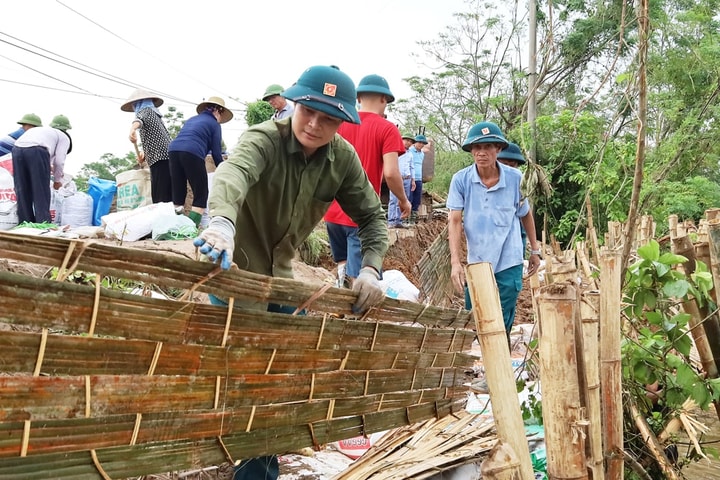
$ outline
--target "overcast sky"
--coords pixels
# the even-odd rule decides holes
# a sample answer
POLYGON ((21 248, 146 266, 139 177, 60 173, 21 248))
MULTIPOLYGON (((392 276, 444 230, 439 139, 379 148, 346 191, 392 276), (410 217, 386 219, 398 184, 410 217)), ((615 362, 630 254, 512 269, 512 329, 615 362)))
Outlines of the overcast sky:
MULTIPOLYGON (((83 164, 96 161, 106 152, 122 157, 133 149, 127 138, 133 115, 119 109, 137 85, 161 93, 165 100, 160 112, 164 113, 171 104, 185 113, 186 118, 194 114, 196 104, 215 94, 225 98, 227 107, 240 110, 243 106, 229 97, 248 103, 260 98, 267 84, 278 83, 288 88, 308 66, 336 64, 356 82, 369 73, 384 75, 397 98, 408 97, 411 91, 401 78, 430 73, 411 53, 421 53, 417 41, 434 39, 453 21, 452 14, 468 10, 465 0, 276 0, 261 2, 234 0, 177 1, 125 0, 37 0, 33 2, 3 1, 3 24, 0 28, 0 86, 2 93, 0 128, 3 134, 13 131, 23 114, 34 112, 48 125, 54 115, 61 113, 69 117, 72 126, 73 150, 66 163, 66 172, 77 173, 83 164)), ((223 125, 224 141, 231 148, 245 127, 244 112, 236 111, 236 119, 223 125)))

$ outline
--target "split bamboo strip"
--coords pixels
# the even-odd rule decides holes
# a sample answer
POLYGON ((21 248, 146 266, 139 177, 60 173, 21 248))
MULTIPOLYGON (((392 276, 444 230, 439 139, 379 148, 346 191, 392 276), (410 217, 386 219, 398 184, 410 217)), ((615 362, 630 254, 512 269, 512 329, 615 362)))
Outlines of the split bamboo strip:
MULTIPOLYGON (((174 343, 199 343, 220 344, 224 336, 227 310, 223 307, 151 298, 103 289, 100 302, 96 334, 174 343)), ((88 286, 54 282, 0 271, 0 318, 7 322, 43 328, 57 329, 71 333, 85 333, 87 329, 87 317, 94 302, 94 289, 88 286)), ((314 315, 292 316, 237 307, 234 312, 234 321, 226 345, 231 346, 274 348, 316 348, 322 318, 314 315)), ((369 348, 376 326, 376 322, 361 322, 333 317, 325 323, 321 348, 360 350, 369 348)), ((383 321, 375 341, 375 349, 382 351, 407 351, 417 350, 425 337, 423 329, 383 321)), ((460 334, 451 328, 433 328, 433 335, 422 345, 427 353, 468 350, 475 334, 470 330, 462 330, 460 334)))
MULTIPOLYGON (((460 387, 464 381, 463 370, 448 373, 445 368, 407 370, 337 371, 319 373, 290 375, 280 374, 245 374, 227 377, 227 391, 219 401, 229 408, 267 404, 301 402, 308 400, 311 390, 313 399, 340 399, 392 393, 400 391, 431 389, 443 387, 460 387)), ((133 413, 155 413, 213 408, 215 395, 215 377, 169 376, 125 376, 90 376, 92 402, 90 411, 110 415, 119 415, 133 413)), ((85 376, 42 377, 0 376, 0 390, 3 400, 0 406, 0 417, 5 421, 18 421, 29 417, 33 420, 72 418, 77 412, 86 409, 85 376)))
POLYGON ((543 423, 545 427, 545 441, 547 453, 547 471, 549 480, 564 479, 588 479, 588 472, 585 451, 584 412, 580 399, 579 371, 576 344, 576 319, 579 315, 576 289, 570 284, 553 284, 539 290, 538 301, 540 314, 539 319, 542 326, 542 335, 539 340, 540 376, 542 380, 543 404, 543 423))
POLYGON ((588 456, 588 467, 590 471, 592 480, 604 480, 604 470, 602 436, 602 415, 600 395, 599 356, 599 292, 586 292, 581 295, 580 310, 583 332, 584 359, 586 380, 585 403, 589 423, 587 448, 588 456))
POLYGON ((600 368, 604 440, 605 476, 606 480, 623 480, 623 422, 622 399, 621 344, 621 255, 619 251, 603 248, 600 254, 600 368))
MULTIPOLYGON (((454 352, 448 353, 416 353, 353 351, 302 349, 223 348, 218 346, 166 344, 160 352, 155 368, 155 375, 183 375, 206 376, 225 375, 229 372, 288 374, 319 372, 335 370, 404 369, 435 367, 471 367, 477 359, 474 355, 454 352), (272 368, 267 370, 272 357, 272 368)), ((117 338, 95 338, 64 335, 48 335, 46 328, 40 333, 5 331, 0 337, 0 349, 3 353, 4 372, 16 374, 49 375, 100 375, 145 374, 156 349, 156 343, 142 340, 125 340, 117 338), (37 360, 27 354, 34 351, 38 352, 37 360)))
MULTIPOLYGON (((76 269, 83 271, 170 287, 191 289, 200 283, 196 290, 225 297, 241 297, 264 303, 274 303, 298 307, 303 304, 317 292, 317 286, 291 279, 275 278, 236 269, 222 272, 207 280, 208 275, 218 268, 212 264, 152 251, 89 242, 76 259, 76 269)), ((378 308, 373 309, 370 317, 397 322, 411 321, 432 326, 472 328, 472 319, 468 311, 452 311, 445 308, 386 298, 378 308)), ((61 266, 69 244, 68 239, 33 236, 0 232, 0 255, 4 258, 50 266, 61 266)), ((354 316, 351 307, 357 296, 352 290, 333 287, 314 301, 314 308, 325 312, 354 316)))
POLYGON ((586 251, 586 242, 577 242, 576 246, 577 264, 582 270, 584 278, 584 283, 588 284, 590 289, 596 290, 598 288, 597 281, 593 274, 593 271, 589 262, 588 257, 586 251))
POLYGON ((484 262, 467 266, 466 276, 473 307, 473 316, 475 320, 486 373, 497 431, 499 440, 510 445, 520 460, 522 480, 532 480, 534 476, 528 446, 524 432, 524 427, 511 362, 510 355, 497 286, 494 277, 491 264, 484 262))
POLYGON ((350 398, 328 399, 287 404, 257 405, 238 407, 226 407, 221 411, 208 406, 208 408, 173 412, 169 411, 141 414, 104 415, 97 417, 50 420, 2 422, 0 428, 3 436, 0 442, 0 463, 24 450, 32 455, 60 452, 70 452, 95 448, 174 441, 185 439, 201 440, 219 435, 223 436, 246 431, 263 431, 273 428, 282 428, 357 415, 380 414, 448 402, 464 402, 467 390, 438 388, 411 392, 350 398))
POLYGON ((590 243, 592 248, 590 258, 593 264, 597 265, 599 262, 599 253, 600 249, 596 230, 594 226, 593 214, 589 194, 586 197, 587 218, 588 224, 587 233, 586 237, 590 239, 590 243))
POLYGON ((352 464, 344 471, 334 476, 332 480, 380 480, 422 478, 477 460, 478 456, 489 450, 497 440, 491 433, 493 422, 487 422, 480 416, 473 415, 464 411, 441 419, 428 421, 418 426, 402 427, 387 433, 361 457, 352 464))
MULTIPOLYGON (((99 462, 111 478, 124 478, 166 471, 169 464, 176 470, 195 468, 199 465, 219 464, 226 461, 226 455, 214 437, 201 440, 181 440, 143 445, 101 448, 95 448, 99 462)), ((461 401, 447 401, 408 407, 381 413, 324 420, 312 423, 316 441, 321 444, 356 436, 364 433, 368 434, 424 421, 433 418, 444 417, 463 410, 461 401)), ((32 455, 3 459, 0 463, 0 480, 13 480, 46 476, 50 471, 54 480, 97 479, 97 471, 88 451, 32 455)), ((288 452, 301 447, 314 445, 307 425, 294 425, 247 432, 242 431, 222 437, 222 442, 233 457, 238 458, 288 452)))

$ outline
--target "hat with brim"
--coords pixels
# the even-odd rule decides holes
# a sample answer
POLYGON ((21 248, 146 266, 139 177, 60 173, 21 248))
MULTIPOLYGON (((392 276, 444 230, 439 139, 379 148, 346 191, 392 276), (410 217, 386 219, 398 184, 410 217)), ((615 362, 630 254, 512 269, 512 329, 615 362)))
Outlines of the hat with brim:
POLYGON ((354 104, 335 98, 327 96, 318 96, 312 89, 297 84, 290 87, 281 94, 285 98, 295 103, 299 103, 311 109, 316 110, 338 119, 360 125, 361 121, 354 104))
POLYGON ((506 160, 516 161, 520 164, 527 164, 526 160, 521 151, 519 146, 514 143, 509 143, 505 149, 498 153, 497 158, 499 160, 505 159, 506 160))
POLYGON ((494 143, 499 145, 502 149, 506 148, 508 144, 506 140, 500 136, 490 135, 484 136, 479 136, 469 139, 462 145, 462 149, 467 152, 471 152, 473 144, 488 143, 494 143))
POLYGON ((413 135, 407 134, 403 134, 401 138, 409 140, 413 142, 415 141, 415 137, 413 135))
POLYGON ((420 142, 418 143, 428 144, 428 141, 425 135, 419 134, 414 137, 414 142, 420 142))
POLYGON ((222 111, 220 114, 220 124, 225 123, 233 118, 233 113, 226 107, 223 99, 219 97, 213 96, 197 105, 196 110, 198 114, 201 113, 210 106, 217 106, 222 107, 222 111))
POLYGON ((126 102, 121 106, 121 110, 127 112, 133 112, 134 108, 133 104, 140 100, 149 99, 153 99, 153 104, 157 107, 161 106, 165 102, 161 98, 149 91, 142 89, 136 89, 128 98, 126 102))

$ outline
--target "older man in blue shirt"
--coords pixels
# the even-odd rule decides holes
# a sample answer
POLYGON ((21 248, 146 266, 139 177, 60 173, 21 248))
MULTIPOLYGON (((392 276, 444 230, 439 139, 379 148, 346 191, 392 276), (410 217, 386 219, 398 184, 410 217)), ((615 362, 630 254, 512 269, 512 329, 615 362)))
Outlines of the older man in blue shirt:
POLYGON ((465 273, 460 256, 462 251, 461 234, 464 227, 467 244, 467 263, 489 262, 492 266, 499 292, 505 327, 508 337, 514 321, 517 298, 522 287, 524 253, 520 224, 525 228, 531 247, 528 270, 529 275, 534 274, 540 263, 540 246, 537 240, 534 221, 528 200, 522 196, 520 189, 521 172, 498 162, 497 155, 508 143, 498 126, 490 122, 481 122, 470 129, 462 148, 473 155, 474 164, 457 172, 452 178, 446 206, 450 209, 449 220, 449 237, 451 257, 451 277, 457 292, 465 291, 467 309, 471 308, 465 280, 465 273))

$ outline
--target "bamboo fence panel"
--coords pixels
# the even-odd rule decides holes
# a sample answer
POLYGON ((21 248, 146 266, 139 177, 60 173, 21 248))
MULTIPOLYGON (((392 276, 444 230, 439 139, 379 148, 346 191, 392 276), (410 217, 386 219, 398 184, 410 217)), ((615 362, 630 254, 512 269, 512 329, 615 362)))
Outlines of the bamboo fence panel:
MULTIPOLYGON (((0 254, 4 258, 59 268, 61 276, 73 271, 91 272, 113 277, 213 294, 223 297, 239 297, 256 302, 308 307, 330 313, 355 317, 350 308, 356 299, 356 294, 350 290, 331 287, 318 296, 318 286, 290 279, 270 277, 237 269, 223 271, 214 264, 152 251, 134 249, 88 241, 71 240, 0 232, 0 254)), ((461 309, 456 311, 430 305, 385 298, 381 305, 370 310, 363 318, 380 318, 384 321, 417 323, 432 327, 472 328, 473 322, 469 311, 461 309)))
POLYGON ((424 253, 417 265, 419 273, 420 289, 424 296, 425 302, 434 305, 447 307, 451 306, 453 298, 453 289, 450 277, 451 270, 450 265, 450 252, 448 238, 448 230, 446 226, 438 236, 424 253))
POLYGON ((359 320, 346 315, 355 295, 350 290, 324 289, 293 280, 271 278, 237 270, 223 273, 207 263, 167 255, 92 243, 0 233, 0 248, 6 258, 59 267, 59 279, 79 270, 161 285, 215 293, 234 299, 228 307, 146 297, 103 288, 98 276, 94 287, 0 271, 0 320, 24 331, 9 331, 0 336, 0 348, 5 352, 0 384, 0 479, 52 474, 53 478, 119 478, 201 466, 296 449, 441 418, 463 410, 466 399, 465 376, 477 359, 468 353, 475 335, 467 321, 469 313, 387 299, 381 308, 359 320), (286 303, 309 311, 309 315, 288 315, 234 306, 250 302, 286 303))

